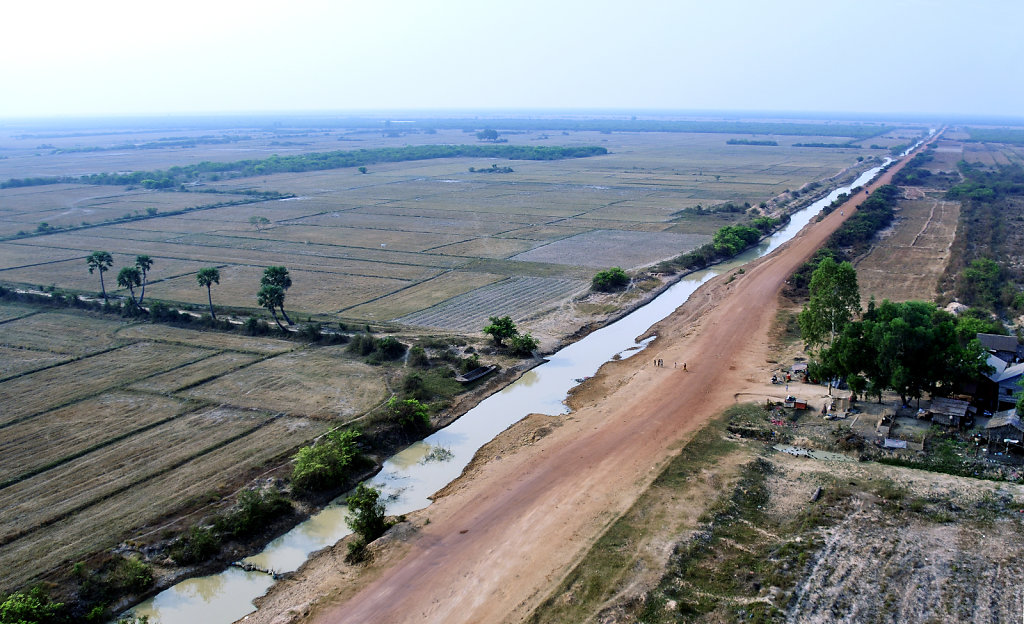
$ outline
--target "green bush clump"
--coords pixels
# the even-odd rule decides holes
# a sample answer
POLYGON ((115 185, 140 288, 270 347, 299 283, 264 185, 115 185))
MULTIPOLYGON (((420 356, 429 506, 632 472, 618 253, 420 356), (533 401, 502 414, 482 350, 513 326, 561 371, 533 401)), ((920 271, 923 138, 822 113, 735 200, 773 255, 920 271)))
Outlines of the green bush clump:
POLYGON ((429 409, 422 402, 416 399, 403 399, 393 396, 387 402, 385 407, 388 418, 398 423, 404 431, 416 431, 428 429, 430 425, 429 409))
POLYGON ((291 478, 293 485, 300 490, 323 490, 336 487, 346 479, 360 457, 357 445, 359 432, 354 430, 330 432, 313 445, 301 448, 295 457, 295 465, 291 478))
POLYGON ((168 549, 168 554, 177 564, 182 565, 201 562, 206 560, 218 552, 221 544, 221 540, 211 527, 193 526, 168 549))
POLYGON ((606 270, 600 271, 593 277, 591 288, 596 291, 608 292, 620 290, 629 284, 630 278, 622 268, 618 267, 613 267, 606 270))
POLYGON ((270 522, 293 511, 293 504, 275 488, 265 490, 245 490, 239 495, 237 506, 233 511, 217 520, 214 526, 217 532, 225 536, 236 537, 245 537, 256 533, 267 526, 270 522))

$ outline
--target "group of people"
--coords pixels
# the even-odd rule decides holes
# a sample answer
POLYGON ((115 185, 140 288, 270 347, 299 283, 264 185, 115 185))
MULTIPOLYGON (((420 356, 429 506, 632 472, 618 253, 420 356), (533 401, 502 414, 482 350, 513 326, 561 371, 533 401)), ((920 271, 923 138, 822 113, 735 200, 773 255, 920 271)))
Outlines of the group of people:
MULTIPOLYGON (((659 367, 664 367, 664 359, 654 359, 654 366, 659 367)), ((687 363, 684 361, 682 367, 684 371, 687 371, 687 363)), ((678 362, 674 362, 674 368, 678 368, 678 362)))

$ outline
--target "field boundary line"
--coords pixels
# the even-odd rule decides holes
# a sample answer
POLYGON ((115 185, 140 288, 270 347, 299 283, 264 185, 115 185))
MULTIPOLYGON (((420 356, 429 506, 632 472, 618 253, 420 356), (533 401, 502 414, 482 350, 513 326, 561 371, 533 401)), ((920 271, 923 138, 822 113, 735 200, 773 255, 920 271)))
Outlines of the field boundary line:
MULTIPOLYGON (((60 362, 48 364, 44 366, 5 377, 0 378, 0 384, 17 379, 21 377, 76 362, 81 361, 115 351, 123 347, 135 344, 140 341, 134 341, 123 344, 107 348, 94 352, 78 356, 67 354, 63 354, 51 351, 38 351, 44 353, 50 353, 60 356, 69 356, 69 358, 60 362)), ((0 429, 4 428, 7 424, 0 424, 0 429)))
POLYGON ((0 491, 20 482, 84 456, 88 454, 136 435, 168 423, 184 416, 189 415, 210 407, 215 404, 199 405, 190 409, 186 409, 166 418, 118 435, 66 456, 57 459, 20 475, 8 479, 0 483, 0 491))
POLYGON ((45 311, 40 309, 36 309, 23 315, 11 318, 0 320, 0 325, 23 319, 31 316, 43 313, 45 311))
MULTIPOLYGON (((169 473, 192 461, 244 438, 273 422, 283 417, 283 412, 270 417, 247 430, 212 445, 159 470, 113 490, 103 495, 69 509, 34 526, 0 537, 0 547, 6 546, 51 525, 68 518, 88 508, 125 492, 142 484, 169 473)), ((258 412, 260 410, 248 410, 258 412)))
MULTIPOLYGON (((209 376, 183 386, 167 393, 153 393, 163 396, 171 396, 173 397, 179 393, 192 389, 224 376, 243 370, 251 366, 267 361, 276 357, 301 350, 302 349, 294 349, 286 352, 274 354, 255 354, 239 352, 248 355, 260 355, 261 357, 251 362, 241 364, 229 370, 219 374, 209 376)), ((222 353, 228 353, 232 351, 225 351, 222 353)))
MULTIPOLYGON (((52 411, 60 409, 88 399, 96 397, 115 390, 127 390, 128 386, 161 374, 168 373, 213 357, 223 352, 223 350, 211 350, 212 352, 203 356, 176 366, 105 388, 98 391, 75 398, 58 405, 49 407, 41 411, 23 416, 9 422, 0 424, 0 430, 8 427, 40 416, 52 411)), ((125 347, 154 341, 141 340, 136 342, 125 344, 94 355, 101 355, 125 347)), ((57 365, 46 367, 51 369, 57 365)), ((68 363, 73 363, 77 360, 68 363)))

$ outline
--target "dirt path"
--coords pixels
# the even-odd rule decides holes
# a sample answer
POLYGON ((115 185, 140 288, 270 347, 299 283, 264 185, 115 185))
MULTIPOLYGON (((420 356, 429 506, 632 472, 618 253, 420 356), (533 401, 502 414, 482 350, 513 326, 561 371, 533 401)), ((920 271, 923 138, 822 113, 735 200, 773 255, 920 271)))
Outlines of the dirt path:
MULTIPOLYGON (((818 223, 804 230, 792 241, 727 284, 726 275, 711 281, 670 317, 654 327, 660 337, 639 357, 607 364, 572 397, 573 413, 548 435, 527 446, 474 467, 472 478, 458 480, 438 501, 412 519, 418 530, 383 554, 383 559, 358 578, 337 566, 338 553, 329 550, 311 561, 294 580, 280 583, 246 621, 290 621, 289 611, 301 613, 318 594, 331 593, 330 603, 314 610, 314 621, 327 623, 468 622, 520 621, 526 617, 613 519, 625 511, 656 475, 683 438, 724 407, 733 403, 737 391, 757 382, 764 367, 779 290, 788 276, 816 250, 866 195, 862 193, 818 223), (651 366, 653 358, 663 358, 665 368, 651 366)), ((894 167, 870 188, 886 183, 899 167, 894 167)))

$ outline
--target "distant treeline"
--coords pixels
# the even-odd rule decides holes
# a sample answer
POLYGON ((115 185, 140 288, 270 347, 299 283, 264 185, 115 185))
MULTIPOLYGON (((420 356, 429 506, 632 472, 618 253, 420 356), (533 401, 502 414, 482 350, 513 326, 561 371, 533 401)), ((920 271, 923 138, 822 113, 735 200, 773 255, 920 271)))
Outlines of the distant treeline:
POLYGON ((841 143, 823 142, 803 142, 801 143, 794 143, 793 146, 796 147, 823 148, 847 148, 858 149, 861 147, 850 142, 841 143))
POLYGON ((607 148, 594 146, 567 147, 506 145, 423 145, 398 148, 383 148, 325 152, 288 156, 275 155, 265 159, 218 163, 206 161, 193 165, 172 167, 166 170, 142 171, 127 173, 103 173, 77 177, 61 176, 15 179, 0 183, 0 188, 9 188, 64 183, 80 183, 102 185, 137 185, 153 189, 171 188, 185 183, 203 179, 214 181, 223 178, 238 178, 288 172, 304 172, 363 166, 377 163, 460 157, 501 158, 516 160, 555 160, 608 154, 607 148))
POLYGON ((725 144, 732 145, 742 145, 765 146, 776 146, 778 145, 777 141, 771 140, 761 140, 739 139, 728 139, 725 144))
POLYGON ((971 137, 965 141, 978 142, 989 142, 1010 144, 1017 145, 1024 145, 1024 128, 976 128, 973 127, 965 129, 971 137))
POLYGON ((161 149, 171 147, 179 147, 184 148, 202 145, 213 145, 226 144, 253 139, 247 135, 230 136, 224 135, 219 137, 208 135, 194 138, 184 137, 167 137, 144 143, 126 143, 104 147, 98 146, 59 148, 52 145, 42 145, 39 149, 52 149, 54 154, 67 153, 93 152, 108 151, 152 149, 161 149))

